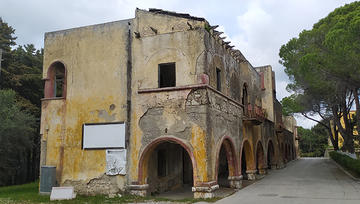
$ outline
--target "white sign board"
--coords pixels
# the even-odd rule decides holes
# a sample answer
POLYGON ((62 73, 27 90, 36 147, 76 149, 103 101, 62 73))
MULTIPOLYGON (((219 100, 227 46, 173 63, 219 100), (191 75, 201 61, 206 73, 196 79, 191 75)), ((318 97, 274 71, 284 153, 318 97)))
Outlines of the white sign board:
POLYGON ((116 175, 120 174, 121 175, 125 175, 126 173, 126 149, 121 149, 119 150, 106 150, 106 175, 116 175))
POLYGON ((83 127, 83 149, 102 149, 107 148, 105 149, 114 148, 125 148, 125 123, 113 123, 103 124, 99 123, 101 124, 84 124, 83 127))
POLYGON ((53 187, 51 192, 50 199, 51 200, 67 200, 74 199, 76 197, 76 193, 74 193, 74 188, 72 187, 53 187))

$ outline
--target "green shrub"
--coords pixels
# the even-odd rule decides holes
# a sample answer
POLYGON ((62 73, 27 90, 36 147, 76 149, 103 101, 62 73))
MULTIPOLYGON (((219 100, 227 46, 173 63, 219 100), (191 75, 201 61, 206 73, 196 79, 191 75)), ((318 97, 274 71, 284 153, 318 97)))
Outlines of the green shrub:
POLYGON ((301 157, 322 157, 323 155, 324 154, 320 151, 315 151, 313 152, 301 152, 301 157))
POLYGON ((331 158, 339 164, 348 170, 349 170, 354 173, 358 175, 355 176, 359 177, 360 175, 360 160, 358 159, 354 159, 346 155, 344 155, 335 151, 333 151, 329 153, 331 158))

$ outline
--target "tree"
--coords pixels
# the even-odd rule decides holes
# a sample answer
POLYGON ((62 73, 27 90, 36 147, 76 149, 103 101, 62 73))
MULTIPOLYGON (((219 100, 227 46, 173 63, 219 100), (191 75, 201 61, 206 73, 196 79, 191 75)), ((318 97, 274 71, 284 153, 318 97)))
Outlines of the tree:
POLYGON ((9 62, 10 62, 11 54, 10 55, 11 50, 11 46, 12 46, 16 45, 15 41, 16 39, 17 38, 13 36, 15 31, 13 28, 3 21, 1 17, 0 18, 0 50, 1 48, 3 52, 2 55, 4 61, 0 64, 2 64, 2 67, 7 67, 9 62))
MULTIPOLYGON (((285 66, 285 71, 292 82, 287 88, 294 92, 295 97, 312 99, 306 102, 306 106, 303 110, 308 113, 317 113, 322 117, 320 113, 331 113, 331 117, 339 128, 339 132, 343 135, 345 149, 351 152, 354 152, 354 136, 352 130, 352 122, 347 117, 354 102, 355 102, 357 113, 360 112, 359 98, 358 94, 360 86, 360 2, 355 2, 336 9, 325 18, 316 23, 311 30, 305 30, 300 33, 298 38, 291 39, 287 44, 282 46, 279 54, 281 58, 280 63, 285 66), (340 117, 345 116, 344 127, 340 124, 340 117)), ((360 129, 360 117, 356 117, 358 130, 360 129)))
POLYGON ((338 139, 337 128, 331 125, 332 116, 328 109, 325 109, 323 104, 315 98, 311 98, 311 97, 304 94, 298 95, 294 94, 288 97, 284 97, 281 102, 283 107, 283 114, 287 116, 289 115, 293 115, 296 113, 300 114, 306 118, 318 123, 318 125, 322 126, 326 132, 335 150, 339 149, 338 143, 338 139), (320 116, 321 120, 319 120, 314 116, 320 116), (333 135, 332 130, 337 134, 333 135))
POLYGON ((327 138, 328 138, 326 130, 323 126, 319 125, 317 125, 309 129, 305 129, 301 127, 298 128, 298 133, 300 137, 300 141, 299 143, 302 155, 319 157, 323 156, 327 146, 327 138))
POLYGON ((16 93, 11 90, 0 90, 0 145, 0 185, 18 184, 27 181, 27 161, 33 156, 31 150, 33 146, 33 139, 36 129, 36 122, 34 116, 21 110, 19 105, 16 100, 16 93))
MULTIPOLYGON (((0 149, 0 163, 2 168, 0 171, 0 185, 20 184, 21 183, 34 180, 38 177, 39 168, 40 146, 39 128, 40 120, 41 99, 43 95, 42 68, 43 49, 37 50, 32 44, 16 47, 14 32, 15 30, 0 18, 0 47, 3 51, 3 61, 1 65, 0 86, 0 91, 10 90, 11 94, 9 101, 16 101, 16 108, 13 107, 11 103, 4 102, 2 105, 3 110, 15 110, 20 112, 11 125, 19 124, 18 128, 9 128, 5 123, 0 125, 0 140, 3 141, 7 149, 0 149), (22 133, 23 129, 29 128, 31 126, 32 130, 22 135, 32 142, 24 142, 28 140, 17 139, 22 133), (22 118, 24 123, 29 120, 26 116, 32 117, 31 121, 35 123, 28 126, 21 122, 22 118), (14 151, 19 151, 15 153, 9 154, 14 151), (13 138, 8 136, 13 134, 13 138), (11 180, 1 180, 7 178, 11 180)), ((4 123, 1 117, 0 119, 0 123, 4 123)))

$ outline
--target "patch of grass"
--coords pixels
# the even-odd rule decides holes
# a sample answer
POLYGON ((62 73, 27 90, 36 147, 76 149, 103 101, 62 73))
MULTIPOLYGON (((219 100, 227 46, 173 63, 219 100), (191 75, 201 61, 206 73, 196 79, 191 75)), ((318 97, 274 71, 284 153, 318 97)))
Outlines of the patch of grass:
POLYGON ((222 198, 201 199, 187 198, 179 200, 173 200, 165 198, 153 197, 142 197, 130 195, 124 195, 121 197, 110 198, 106 196, 102 195, 92 196, 86 196, 78 195, 75 199, 71 200, 55 201, 50 201, 50 195, 39 195, 38 191, 39 187, 39 181, 31 183, 20 185, 4 187, 0 187, 0 203, 23 203, 27 204, 38 203, 76 204, 81 203, 91 204, 114 203, 131 203, 151 201, 165 202, 174 201, 178 202, 191 203, 203 201, 208 202, 214 202, 222 198))

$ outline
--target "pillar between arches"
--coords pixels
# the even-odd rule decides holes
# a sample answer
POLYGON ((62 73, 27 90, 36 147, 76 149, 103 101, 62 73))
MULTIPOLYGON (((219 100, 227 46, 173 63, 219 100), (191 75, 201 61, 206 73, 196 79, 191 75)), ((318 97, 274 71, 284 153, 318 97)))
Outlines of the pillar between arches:
POLYGON ((229 183, 231 188, 240 189, 242 187, 242 183, 243 177, 242 175, 238 176, 230 176, 228 177, 229 183))
POLYGON ((264 168, 260 168, 258 173, 261 175, 263 175, 267 174, 267 168, 263 167, 264 168))
POLYGON ((128 189, 130 194, 138 196, 145 197, 148 195, 148 191, 149 185, 147 184, 143 184, 139 185, 135 184, 130 184, 132 185, 128 185, 128 189))
POLYGON ((210 182, 198 183, 197 186, 192 187, 192 191, 194 195, 194 198, 211 198, 215 197, 215 192, 218 188, 219 190, 219 185, 215 182, 217 181, 212 181, 210 182))
POLYGON ((248 180, 256 180, 256 176, 257 170, 246 170, 246 175, 247 173, 248 180))

